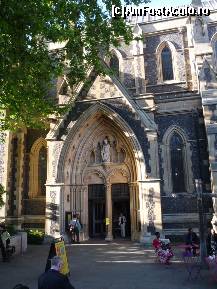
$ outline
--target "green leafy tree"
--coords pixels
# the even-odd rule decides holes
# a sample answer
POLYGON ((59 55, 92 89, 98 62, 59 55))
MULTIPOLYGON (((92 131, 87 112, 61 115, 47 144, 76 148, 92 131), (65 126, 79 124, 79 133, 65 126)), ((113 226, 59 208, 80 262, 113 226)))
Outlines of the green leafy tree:
POLYGON ((69 0, 0 0, 0 108, 3 113, 0 117, 0 130, 19 128, 23 126, 32 127, 37 127, 46 122, 48 114, 55 113, 61 113, 60 108, 47 97, 48 91, 52 84, 52 80, 63 73, 67 67, 67 74, 71 87, 85 79, 85 73, 90 66, 94 66, 97 71, 101 73, 102 69, 99 59, 99 54, 103 49, 103 53, 107 53, 110 45, 118 46, 120 37, 128 44, 133 38, 130 26, 126 24, 125 20, 121 17, 115 18, 111 18, 112 5, 118 6, 135 4, 136 5, 147 2, 143 0, 79 0, 75 1, 69 0), (64 48, 50 51, 48 43, 54 43, 58 42, 65 43, 64 48))
POLYGON ((7 193, 6 192, 4 189, 4 188, 0 183, 0 208, 5 204, 3 198, 3 194, 7 193))

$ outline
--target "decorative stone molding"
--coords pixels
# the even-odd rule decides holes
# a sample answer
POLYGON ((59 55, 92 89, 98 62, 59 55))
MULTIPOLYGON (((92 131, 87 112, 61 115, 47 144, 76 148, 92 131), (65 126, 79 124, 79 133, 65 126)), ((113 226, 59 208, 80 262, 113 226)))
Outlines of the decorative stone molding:
POLYGON ((113 168, 115 169, 111 169, 111 171, 107 174, 106 179, 107 182, 111 183, 111 178, 119 173, 121 173, 122 176, 126 178, 128 183, 130 182, 130 178, 129 173, 125 170, 127 169, 121 168, 113 168))
MULTIPOLYGON (((72 144, 72 140, 75 139, 80 127, 85 127, 84 124, 88 121, 89 123, 93 119, 96 114, 100 114, 110 120, 111 124, 115 122, 116 127, 121 131, 122 131, 123 135, 127 140, 132 149, 132 150, 135 155, 136 164, 138 172, 138 179, 143 179, 145 176, 145 165, 144 158, 141 147, 134 133, 127 123, 115 112, 106 106, 98 103, 87 109, 84 114, 80 117, 76 123, 69 132, 61 150, 61 151, 57 167, 58 175, 58 181, 63 181, 64 177, 64 166, 66 158, 71 150, 72 144)), ((90 128, 88 128, 86 136, 85 134, 86 139, 90 137, 90 128)), ((79 153, 79 159, 81 159, 81 155, 79 153)), ((85 138, 82 142, 83 143, 85 142, 85 138)))
POLYGON ((148 140, 150 144, 149 149, 150 161, 151 172, 149 177, 155 178, 159 178, 159 161, 158 148, 158 144, 157 133, 153 132, 148 132, 147 135, 148 140))
POLYGON ((45 219, 46 217, 45 228, 45 233, 50 236, 56 238, 60 237, 61 232, 62 232, 64 216, 64 204, 62 196, 63 196, 63 187, 62 189, 63 184, 51 184, 46 186, 46 212, 45 219))
POLYGON ((93 168, 88 169, 83 172, 82 177, 83 182, 82 183, 86 185, 93 183, 99 183, 95 180, 97 179, 94 179, 94 175, 96 175, 100 178, 102 183, 105 183, 106 181, 106 175, 105 171, 101 168, 100 167, 98 168, 93 168), (90 180, 91 174, 94 180, 90 180))

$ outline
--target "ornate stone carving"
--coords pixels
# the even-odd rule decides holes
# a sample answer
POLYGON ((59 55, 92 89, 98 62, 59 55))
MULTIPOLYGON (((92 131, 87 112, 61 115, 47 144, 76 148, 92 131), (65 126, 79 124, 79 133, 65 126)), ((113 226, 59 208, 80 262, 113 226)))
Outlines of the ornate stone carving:
POLYGON ((148 213, 148 220, 149 224, 147 230, 148 231, 152 233, 156 232, 155 231, 154 221, 155 219, 154 210, 155 206, 154 197, 154 189, 152 188, 149 189, 148 199, 146 203, 146 207, 148 210, 147 215, 148 213))
POLYGON ((101 153, 102 161, 105 162, 110 162, 111 153, 110 152, 110 146, 107 136, 103 141, 102 147, 101 149, 101 153))
POLYGON ((57 214, 58 216, 57 211, 56 196, 56 192, 55 190, 51 190, 50 193, 50 197, 51 201, 49 205, 50 212, 49 213, 49 217, 51 221, 50 222, 50 233, 51 235, 55 235, 55 232, 56 234, 58 228, 57 219, 58 219, 57 214))
POLYGON ((195 30, 195 35, 199 36, 197 37, 203 36, 205 35, 204 26, 204 22, 202 18, 201 17, 197 17, 195 21, 195 27, 193 28, 195 28, 194 32, 195 30))
POLYGON ((55 204, 56 198, 56 191, 50 191, 50 193, 51 203, 55 204))
POLYGON ((110 179, 111 177, 116 175, 120 173, 121 173, 123 177, 126 177, 128 182, 130 181, 130 179, 129 175, 125 169, 123 168, 116 168, 111 170, 107 173, 107 177, 106 180, 109 184, 110 183, 110 179))
POLYGON ((126 149, 124 145, 118 141, 117 141, 116 137, 115 137, 111 135, 102 137, 102 135, 98 137, 98 141, 94 143, 89 143, 88 149, 89 147, 89 149, 86 154, 85 158, 87 162, 90 166, 103 163, 122 163, 126 162, 126 149))
POLYGON ((53 146, 52 157, 53 155, 52 168, 52 177, 56 177, 57 167, 58 162, 60 154, 62 147, 63 143, 62 145, 62 142, 58 142, 53 146))
POLYGON ((50 233, 52 236, 55 235, 56 229, 56 221, 51 220, 50 229, 50 233))

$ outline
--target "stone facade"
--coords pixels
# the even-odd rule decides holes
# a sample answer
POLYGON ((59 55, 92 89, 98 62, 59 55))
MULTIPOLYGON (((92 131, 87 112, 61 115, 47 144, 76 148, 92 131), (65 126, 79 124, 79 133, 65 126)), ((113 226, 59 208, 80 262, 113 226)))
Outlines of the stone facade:
MULTIPOLYGON (((217 145, 217 104, 216 100, 217 92, 217 50, 217 8, 215 0, 212 5, 208 7, 212 9, 210 17, 182 17, 158 19, 149 19, 142 21, 131 19, 134 36, 143 36, 143 40, 135 40, 128 46, 122 43, 119 48, 111 48, 119 63, 118 77, 113 74, 105 76, 98 76, 94 70, 88 72, 89 86, 78 85, 74 98, 76 103, 62 119, 51 119, 50 130, 44 131, 25 130, 15 134, 11 132, 7 134, 5 143, 0 145, 1 160, 0 165, 0 180, 8 192, 5 205, 0 212, 0 217, 20 227, 31 228, 44 228, 48 235, 57 236, 66 232, 68 217, 71 213, 78 213, 83 225, 82 238, 87 239, 99 230, 105 231, 105 238, 110 241, 115 235, 117 213, 125 208, 128 214, 129 234, 133 240, 142 239, 148 233, 152 234, 157 230, 168 236, 183 235, 189 226, 199 231, 199 222, 195 184, 195 179, 201 179, 203 184, 203 205, 207 225, 211 223, 217 227, 217 206, 216 197, 211 198, 211 192, 216 193, 217 179, 216 151, 217 145), (165 48, 170 51, 172 72, 172 78, 165 80, 162 54, 165 48), (105 218, 111 219, 106 230, 103 229, 103 219, 98 226, 96 213, 99 208, 105 218), (182 189, 175 184, 176 174, 181 176, 184 183, 182 189), (180 151, 180 155, 174 153, 172 142, 182 142, 176 149, 180 151), (46 163, 47 169, 46 176, 42 174, 45 164, 43 149, 47 151, 46 163), (42 193, 41 180, 46 177, 46 194, 42 193), (176 172, 174 165, 176 161, 180 164, 180 171, 176 172), (106 152, 101 153, 106 143, 106 152), (117 191, 118 186, 123 189, 117 191)), ((56 80, 51 93, 59 104, 69 101, 71 91, 67 81, 67 75, 56 80)), ((102 61, 106 67, 109 63, 109 58, 102 61)))

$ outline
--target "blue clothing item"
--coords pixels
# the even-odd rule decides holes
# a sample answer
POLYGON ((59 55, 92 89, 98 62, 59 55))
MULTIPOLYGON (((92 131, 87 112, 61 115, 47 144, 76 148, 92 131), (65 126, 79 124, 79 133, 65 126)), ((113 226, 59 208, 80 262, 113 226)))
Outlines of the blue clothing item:
POLYGON ((75 230, 78 230, 80 233, 81 228, 81 225, 78 219, 73 219, 72 221, 71 219, 69 226, 72 226, 77 229, 75 230))

